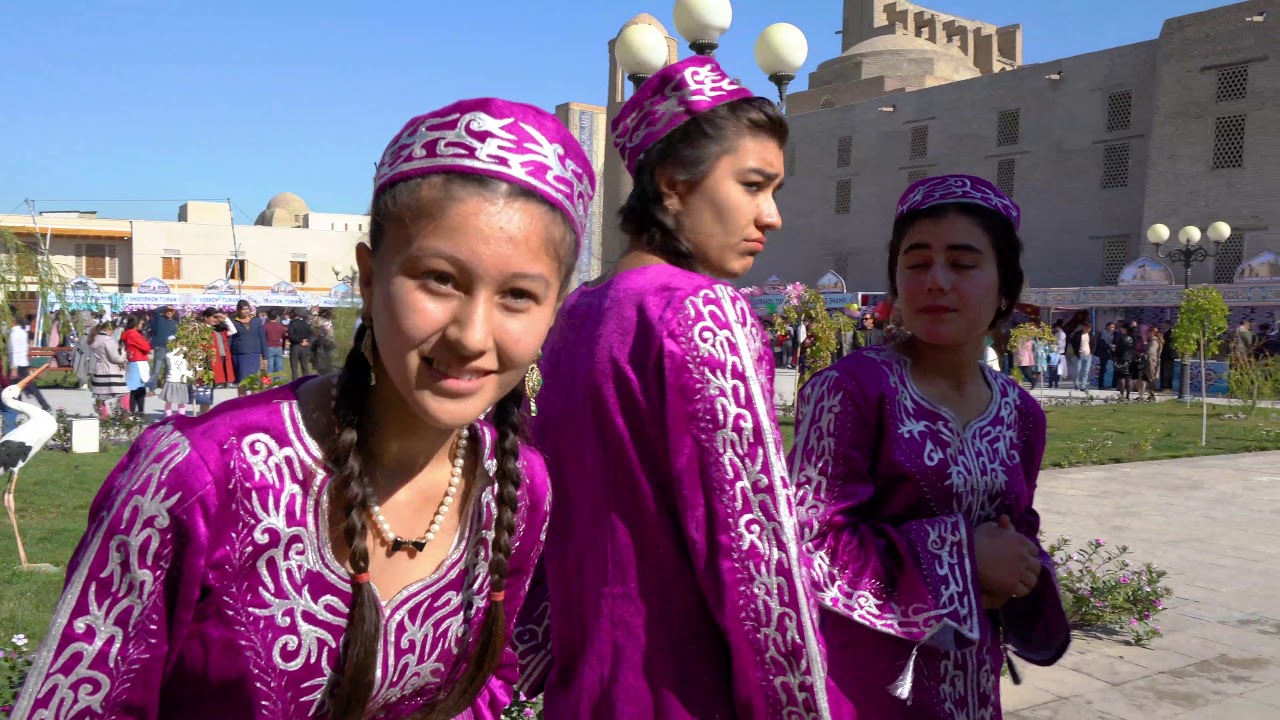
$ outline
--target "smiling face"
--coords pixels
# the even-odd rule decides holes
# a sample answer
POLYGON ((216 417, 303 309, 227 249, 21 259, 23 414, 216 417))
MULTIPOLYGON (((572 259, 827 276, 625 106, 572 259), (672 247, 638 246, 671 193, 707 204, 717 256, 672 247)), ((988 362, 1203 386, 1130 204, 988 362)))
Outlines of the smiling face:
POLYGON ((659 184, 667 210, 676 220, 676 232, 691 249, 699 270, 714 277, 729 279, 743 277, 751 268, 755 259, 764 249, 767 232, 781 228, 781 218, 775 200, 775 194, 782 186, 783 156, 777 141, 758 132, 741 137, 731 149, 716 160, 710 171, 701 181, 694 183, 665 180, 659 171, 659 184))
POLYGON ((908 330, 922 341, 933 345, 957 346, 981 341, 989 330, 1000 304, 999 279, 996 259, 991 240, 979 224, 965 215, 952 213, 938 218, 924 218, 914 223, 905 233, 897 261, 898 307, 908 330))
POLYGON ((377 361, 374 400, 394 413, 402 409, 443 430, 457 428, 472 422, 517 385, 536 358, 558 308, 562 283, 567 269, 564 258, 572 252, 563 217, 540 201, 522 196, 500 196, 484 190, 462 190, 445 195, 431 185, 421 188, 441 209, 435 213, 404 213, 409 217, 388 219, 376 253, 363 242, 356 251, 366 315, 375 333, 377 361))

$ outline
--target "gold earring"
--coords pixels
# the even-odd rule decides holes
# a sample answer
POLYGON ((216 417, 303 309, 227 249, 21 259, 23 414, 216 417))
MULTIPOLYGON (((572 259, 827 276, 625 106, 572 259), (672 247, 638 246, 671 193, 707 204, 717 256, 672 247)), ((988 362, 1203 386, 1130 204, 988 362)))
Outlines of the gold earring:
POLYGON ((370 367, 370 385, 376 384, 376 376, 374 371, 375 365, 374 337, 373 326, 366 322, 365 324, 365 331, 361 347, 361 351, 370 367))
POLYGON ((526 394, 528 397, 530 405, 530 415, 536 417, 537 413, 536 398, 542 387, 543 381, 541 373, 536 361, 530 365, 526 373, 524 381, 526 394))

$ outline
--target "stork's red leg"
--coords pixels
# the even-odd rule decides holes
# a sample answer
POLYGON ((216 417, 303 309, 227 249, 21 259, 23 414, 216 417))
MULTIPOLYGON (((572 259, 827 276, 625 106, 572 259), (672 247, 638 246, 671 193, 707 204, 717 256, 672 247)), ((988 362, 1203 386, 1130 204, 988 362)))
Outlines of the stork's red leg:
POLYGON ((17 544, 19 557, 22 569, 26 569, 29 565, 22 540, 20 536, 16 514, 16 491, 18 476, 18 470, 12 470, 9 476, 9 481, 5 490, 3 500, 10 520, 17 544))

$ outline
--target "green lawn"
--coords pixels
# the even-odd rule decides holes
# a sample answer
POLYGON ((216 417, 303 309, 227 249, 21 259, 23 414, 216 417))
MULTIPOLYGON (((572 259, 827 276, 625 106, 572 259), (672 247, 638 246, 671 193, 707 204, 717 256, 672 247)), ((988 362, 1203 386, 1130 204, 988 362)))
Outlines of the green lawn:
MULTIPOLYGON (((1200 407, 1187 408, 1172 402, 1154 404, 1048 407, 1049 443, 1044 467, 1111 463, 1266 450, 1280 450, 1280 411, 1264 409, 1244 420, 1224 418, 1238 409, 1210 405, 1209 446, 1200 448, 1200 407)), ((53 563, 63 569, 84 529, 88 508, 103 479, 119 459, 121 451, 110 451, 97 455, 70 455, 58 452, 44 452, 22 473, 18 497, 20 520, 30 561, 53 563)), ((47 573, 18 570, 16 549, 7 521, 0 533, 0 640, 21 632, 36 641, 43 636, 63 582, 63 572, 47 573)), ((792 442, 793 426, 787 421, 782 427, 788 449, 792 442)))
MULTIPOLYGON (((1189 407, 1177 402, 1045 407, 1048 423, 1048 442, 1043 468, 1104 464, 1269 450, 1280 450, 1280 410, 1261 408, 1244 419, 1227 418, 1243 412, 1240 408, 1216 405, 1209 405, 1208 445, 1201 448, 1201 406, 1197 403, 1189 407)), ((794 430, 792 421, 784 420, 781 427, 788 452, 792 446, 794 430)))
POLYGON ((22 633, 35 640, 43 636, 62 587, 67 562, 85 528, 89 506, 102 482, 123 453, 115 449, 95 455, 72 455, 60 452, 43 452, 20 473, 17 498, 19 522, 29 561, 35 563, 50 563, 59 567, 57 572, 24 571, 19 568, 17 549, 6 513, 0 536, 0 641, 7 641, 13 634, 22 633))

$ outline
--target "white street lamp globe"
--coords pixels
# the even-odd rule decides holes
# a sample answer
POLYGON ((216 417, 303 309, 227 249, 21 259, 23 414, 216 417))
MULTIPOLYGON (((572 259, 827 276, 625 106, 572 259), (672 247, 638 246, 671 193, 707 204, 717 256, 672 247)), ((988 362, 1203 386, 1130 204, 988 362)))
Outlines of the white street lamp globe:
POLYGON ((619 34, 615 42, 615 56, 625 75, 652 75, 665 66, 668 56, 667 42, 663 33, 652 25, 641 23, 625 27, 619 34))
POLYGON ((1231 228, 1227 223, 1220 221, 1210 224, 1207 230, 1207 234, 1210 240, 1215 243, 1220 243, 1225 241, 1231 234, 1231 228))
POLYGON ((789 23, 775 23, 765 28, 761 33, 755 45, 755 58, 762 71, 767 75, 783 74, 794 75, 805 62, 808 52, 808 45, 806 37, 798 27, 789 23))
POLYGON ((1179 231, 1178 236, 1179 241, 1184 245, 1189 246, 1198 244, 1201 239, 1201 231, 1196 226, 1185 226, 1179 231))
POLYGON ((1160 246, 1166 243, 1169 239, 1171 234, 1169 229, 1166 225, 1157 223, 1149 227, 1146 234, 1147 238, 1152 245, 1160 246))
POLYGON ((676 28, 679 34, 689 43, 704 41, 714 42, 729 29, 732 21, 732 7, 729 0, 676 0, 673 16, 676 28))

